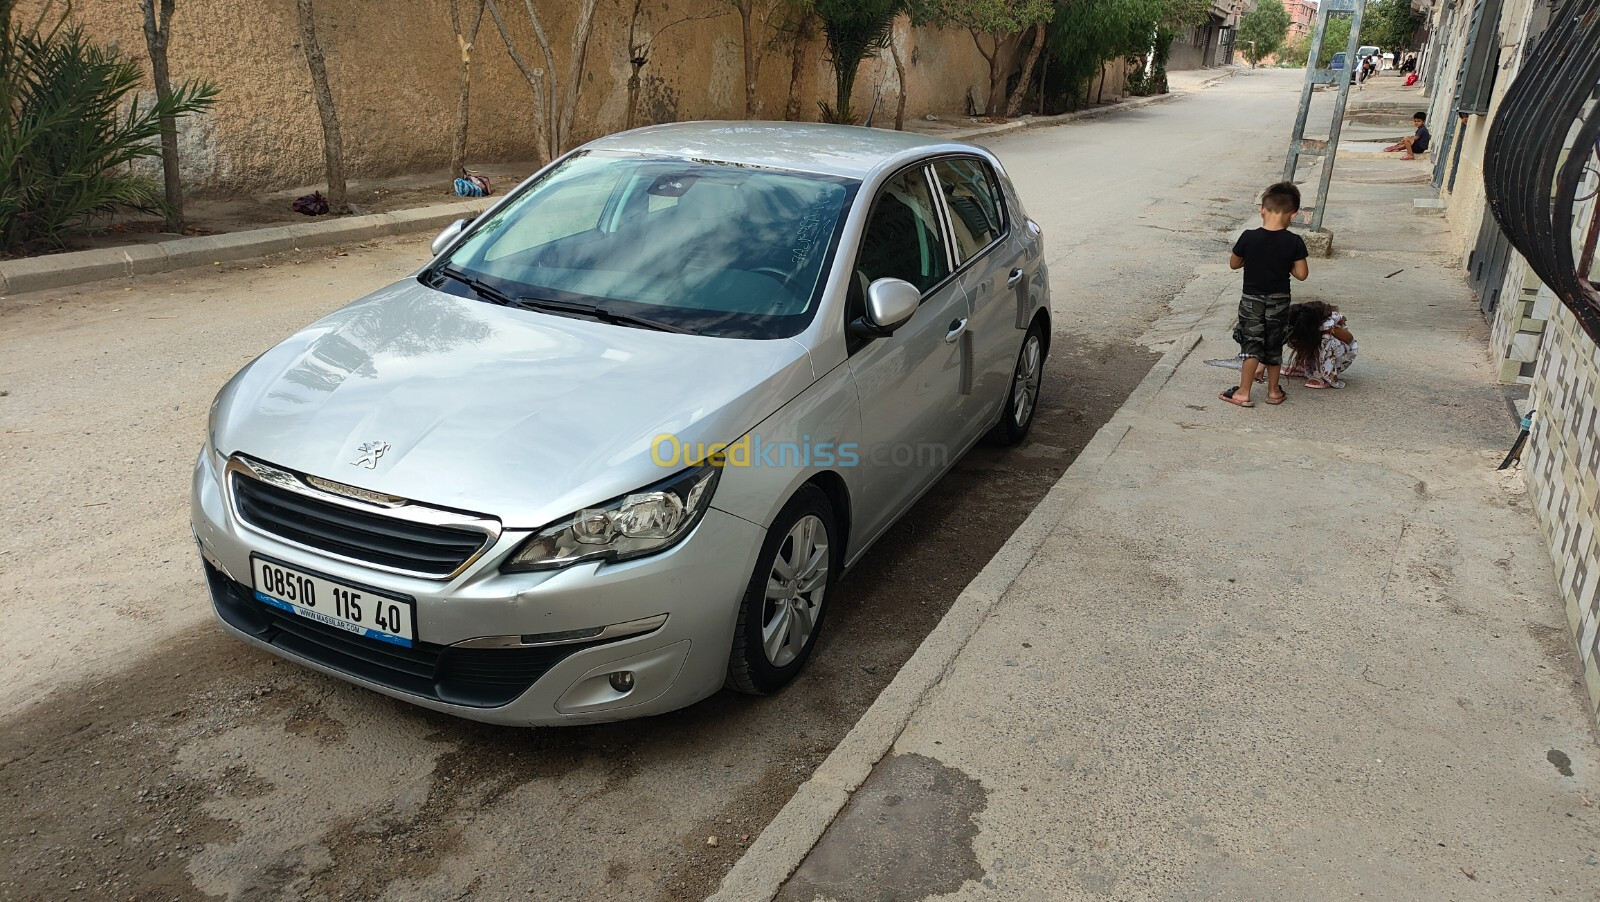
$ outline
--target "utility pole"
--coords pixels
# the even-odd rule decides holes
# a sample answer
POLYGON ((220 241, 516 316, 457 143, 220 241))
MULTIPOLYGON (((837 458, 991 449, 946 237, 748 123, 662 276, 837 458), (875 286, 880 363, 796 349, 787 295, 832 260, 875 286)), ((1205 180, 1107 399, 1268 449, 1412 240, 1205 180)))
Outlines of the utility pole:
POLYGON ((1310 44, 1305 81, 1284 168, 1284 181, 1295 181, 1301 157, 1320 158, 1321 164, 1318 192, 1311 206, 1302 205, 1302 212, 1309 212, 1310 239, 1307 243, 1323 256, 1331 253, 1331 235, 1322 228, 1329 188, 1352 77, 1352 63, 1359 47, 1360 30, 1367 0, 1324 0, 1319 6, 1310 44), (1342 69, 1322 69, 1318 66, 1327 24, 1332 14, 1348 12, 1352 18, 1342 69), (1304 137, 1315 87, 1319 84, 1334 84, 1338 85, 1329 137, 1325 140, 1304 137))

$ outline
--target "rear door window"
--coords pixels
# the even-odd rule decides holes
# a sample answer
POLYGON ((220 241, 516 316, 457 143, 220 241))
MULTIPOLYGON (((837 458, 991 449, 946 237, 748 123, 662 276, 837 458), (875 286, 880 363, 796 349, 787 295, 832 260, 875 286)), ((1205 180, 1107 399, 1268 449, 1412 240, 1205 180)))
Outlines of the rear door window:
POLYGON ((949 210, 958 260, 964 263, 980 253, 1003 235, 1005 227, 1001 194, 989 168, 980 161, 973 159, 951 159, 936 162, 933 167, 949 210))

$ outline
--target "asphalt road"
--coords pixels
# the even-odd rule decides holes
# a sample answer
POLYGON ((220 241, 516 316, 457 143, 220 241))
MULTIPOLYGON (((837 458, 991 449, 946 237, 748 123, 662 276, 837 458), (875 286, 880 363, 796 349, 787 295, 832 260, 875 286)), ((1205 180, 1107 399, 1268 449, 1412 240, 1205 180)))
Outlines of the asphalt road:
POLYGON ((685 899, 702 897, 875 697, 951 603, 1155 361, 1136 341, 1201 265, 1225 259, 1231 231, 1275 172, 1293 110, 1297 73, 1259 71, 1167 104, 993 141, 1046 235, 1058 319, 1036 430, 1024 447, 971 453, 842 584, 808 674, 771 700, 722 694, 684 711, 635 723, 525 732, 455 721, 326 678, 230 641, 213 626, 186 520, 188 475, 213 392, 243 363, 308 321, 405 273, 426 257, 420 237, 0 300, 0 674, 0 898, 55 898, 71 892, 114 898, 411 898, 492 897, 685 899))

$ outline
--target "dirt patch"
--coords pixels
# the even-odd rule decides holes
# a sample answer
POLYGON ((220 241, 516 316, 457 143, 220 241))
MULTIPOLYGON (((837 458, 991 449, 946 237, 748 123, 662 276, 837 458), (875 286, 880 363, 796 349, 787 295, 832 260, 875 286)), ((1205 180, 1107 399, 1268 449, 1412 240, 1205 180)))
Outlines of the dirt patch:
POLYGON ((956 891, 967 881, 983 876, 971 843, 979 831, 974 819, 986 806, 987 796, 979 781, 924 755, 896 755, 879 764, 776 898, 781 902, 807 902, 820 896, 842 902, 879 902, 924 898, 956 891))

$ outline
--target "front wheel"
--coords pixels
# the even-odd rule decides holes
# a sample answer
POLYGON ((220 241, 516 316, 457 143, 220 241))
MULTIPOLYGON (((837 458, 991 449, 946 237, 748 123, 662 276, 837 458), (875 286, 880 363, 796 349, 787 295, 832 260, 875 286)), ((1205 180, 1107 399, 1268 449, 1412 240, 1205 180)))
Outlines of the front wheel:
POLYGON ((837 577, 836 518, 827 496, 817 487, 807 484, 796 493, 778 514, 768 532, 741 605, 730 658, 726 687, 749 694, 766 695, 778 691, 800 672, 813 649, 821 627, 827 598, 837 577))
POLYGON ((990 434, 990 438, 1001 445, 1018 445, 1028 434, 1036 414, 1044 360, 1044 338, 1039 322, 1035 321, 1029 328, 1020 349, 1000 422, 990 434))

